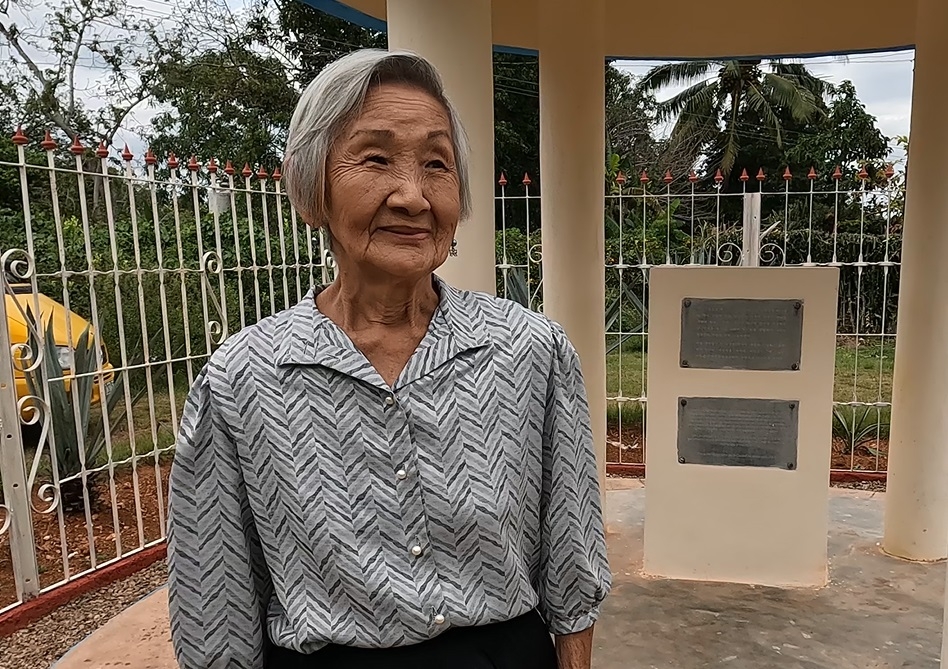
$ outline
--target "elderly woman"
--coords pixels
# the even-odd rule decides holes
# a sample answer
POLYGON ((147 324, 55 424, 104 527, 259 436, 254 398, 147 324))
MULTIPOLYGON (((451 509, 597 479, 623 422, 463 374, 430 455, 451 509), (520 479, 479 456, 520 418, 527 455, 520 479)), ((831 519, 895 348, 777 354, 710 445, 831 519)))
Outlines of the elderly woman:
POLYGON ((433 66, 412 53, 367 50, 351 54, 327 67, 304 92, 290 124, 284 170, 288 196, 304 220, 327 231, 339 272, 331 285, 319 286, 296 306, 240 331, 216 351, 191 388, 181 426, 170 484, 170 608, 175 651, 182 669, 288 669, 431 668, 588 669, 593 627, 611 585, 587 403, 577 354, 559 325, 510 301, 453 288, 434 274, 453 249, 456 227, 471 209, 464 131, 433 66))

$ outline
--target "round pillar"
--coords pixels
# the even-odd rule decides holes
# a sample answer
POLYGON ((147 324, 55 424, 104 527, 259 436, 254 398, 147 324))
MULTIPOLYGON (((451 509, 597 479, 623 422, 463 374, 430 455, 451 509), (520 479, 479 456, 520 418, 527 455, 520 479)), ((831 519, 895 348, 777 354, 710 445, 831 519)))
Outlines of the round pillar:
POLYGON ((491 0, 466 0, 459 2, 440 0, 387 0, 388 48, 410 50, 428 59, 441 72, 448 95, 461 117, 471 145, 470 176, 473 204, 472 217, 460 225, 457 232, 457 256, 450 257, 437 273, 449 283, 462 289, 496 293, 494 215, 494 146, 491 0))
POLYGON ((927 561, 942 559, 948 555, 948 391, 948 247, 948 190, 944 189, 943 163, 948 147, 948 124, 944 115, 948 100, 944 64, 948 59, 948 4, 942 0, 918 0, 914 81, 899 300, 883 547, 887 553, 910 560, 927 561))
POLYGON ((584 2, 563 2, 538 13, 540 120, 540 174, 543 289, 543 312, 563 326, 580 357, 587 388, 602 489, 605 483, 606 398, 604 305, 605 299, 604 239, 605 61, 603 38, 604 0, 588 0, 584 2))

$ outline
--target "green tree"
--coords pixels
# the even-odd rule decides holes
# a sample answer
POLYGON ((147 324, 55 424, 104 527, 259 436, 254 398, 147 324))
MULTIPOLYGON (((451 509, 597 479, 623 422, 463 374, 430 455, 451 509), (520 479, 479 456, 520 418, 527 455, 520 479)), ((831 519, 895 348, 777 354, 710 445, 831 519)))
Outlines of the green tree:
POLYGON ((747 112, 752 112, 760 123, 753 130, 767 132, 778 147, 784 144, 784 119, 788 118, 798 123, 814 122, 826 115, 825 97, 832 90, 830 84, 814 76, 803 65, 787 63, 777 60, 764 63, 759 59, 722 61, 694 61, 663 64, 652 69, 638 85, 646 91, 656 93, 670 85, 689 84, 685 90, 657 105, 658 120, 666 122, 676 118, 670 140, 696 159, 713 146, 716 150, 709 160, 729 174, 735 166, 747 128, 741 122, 747 112))

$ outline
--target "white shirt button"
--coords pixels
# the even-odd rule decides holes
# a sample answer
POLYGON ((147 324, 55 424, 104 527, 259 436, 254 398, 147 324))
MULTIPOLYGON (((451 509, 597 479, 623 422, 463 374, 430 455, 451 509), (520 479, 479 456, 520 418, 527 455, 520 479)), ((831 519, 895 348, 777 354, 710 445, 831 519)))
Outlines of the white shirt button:
POLYGON ((388 406, 393 406, 395 403, 395 398, 391 395, 387 395, 384 401, 387 407, 388 406))
POLYGON ((399 469, 396 473, 396 475, 397 479, 402 480, 406 479, 408 475, 406 470, 404 469, 399 469))
POLYGON ((416 545, 411 548, 411 553, 415 556, 419 556, 423 553, 422 548, 420 545, 416 545))
POLYGON ((438 625, 442 625, 445 621, 445 616, 441 614, 437 614, 434 618, 434 622, 438 625))

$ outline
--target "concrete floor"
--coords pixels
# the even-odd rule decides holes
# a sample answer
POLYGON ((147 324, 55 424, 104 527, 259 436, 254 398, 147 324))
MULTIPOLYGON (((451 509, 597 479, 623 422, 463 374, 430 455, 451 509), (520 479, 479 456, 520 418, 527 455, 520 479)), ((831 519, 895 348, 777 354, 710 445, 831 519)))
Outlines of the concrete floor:
MULTIPOLYGON (((611 479, 607 499, 614 587, 597 628, 593 669, 702 669, 710 666, 731 669, 939 669, 945 566, 908 563, 882 555, 879 545, 882 524, 883 494, 833 489, 831 498, 830 585, 821 589, 785 590, 725 584, 653 580, 641 577, 644 490, 639 482, 611 479)), ((118 615, 55 665, 56 669, 101 669, 126 666, 138 669, 176 669, 169 641, 166 592, 161 590, 118 615)))

